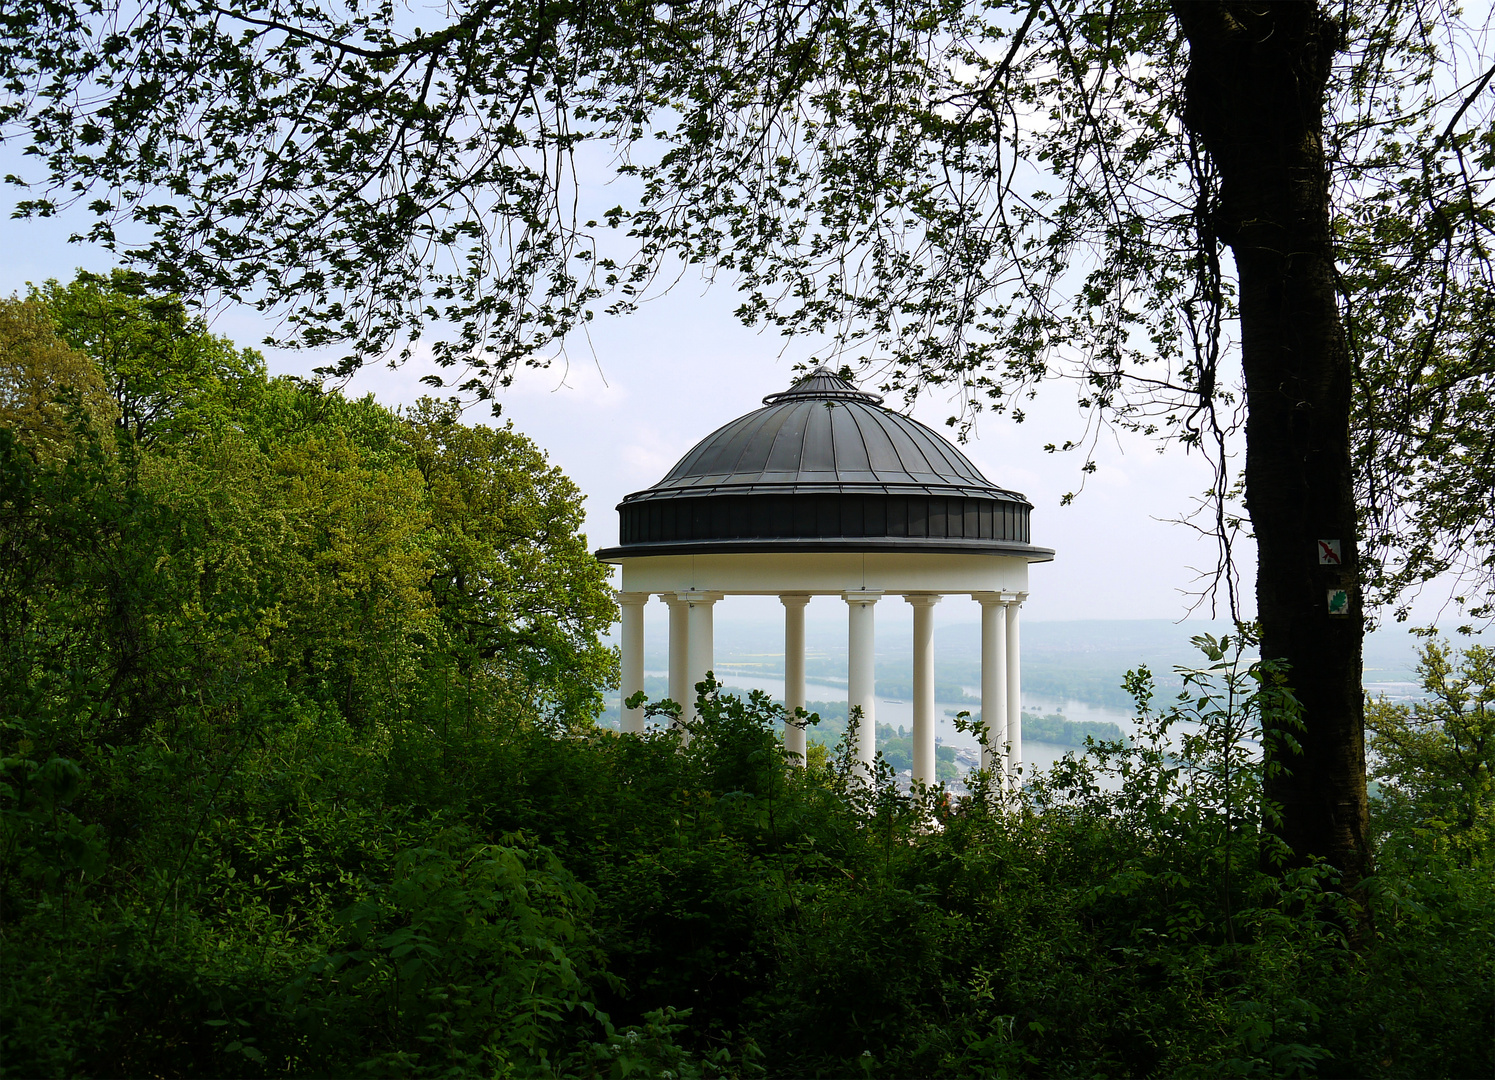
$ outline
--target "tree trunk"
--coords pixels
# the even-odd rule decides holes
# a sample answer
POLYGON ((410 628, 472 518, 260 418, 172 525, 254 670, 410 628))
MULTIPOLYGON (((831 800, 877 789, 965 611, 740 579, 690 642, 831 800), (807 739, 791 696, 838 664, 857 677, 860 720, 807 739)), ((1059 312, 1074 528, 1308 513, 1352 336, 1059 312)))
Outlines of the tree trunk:
POLYGON ((1242 356, 1247 396, 1247 504, 1259 551, 1257 593, 1263 657, 1287 662, 1289 683, 1303 706, 1301 731, 1267 732, 1268 753, 1284 770, 1266 778, 1266 796, 1281 807, 1280 835, 1299 862, 1318 855, 1342 871, 1346 888, 1368 873, 1361 650, 1364 628, 1357 577, 1356 520, 1350 454, 1351 369, 1346 337, 1337 309, 1328 180, 1322 137, 1325 86, 1342 31, 1314 2, 1204 3, 1175 0, 1173 10, 1190 44, 1185 123, 1201 140, 1219 169, 1221 192, 1213 227, 1235 256, 1239 279, 1242 356), (1320 541, 1338 541, 1338 564, 1320 541), (1302 753, 1294 753, 1281 735, 1294 735, 1302 753), (1330 599, 1333 590, 1345 590, 1343 608, 1330 599))

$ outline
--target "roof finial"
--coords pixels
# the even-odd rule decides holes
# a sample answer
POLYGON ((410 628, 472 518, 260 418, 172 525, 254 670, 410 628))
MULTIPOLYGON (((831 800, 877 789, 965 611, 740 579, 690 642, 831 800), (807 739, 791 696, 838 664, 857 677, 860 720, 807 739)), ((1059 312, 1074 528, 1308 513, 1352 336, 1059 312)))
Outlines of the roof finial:
POLYGON ((770 405, 792 400, 814 399, 829 400, 854 400, 880 405, 884 399, 879 395, 860 390, 845 377, 821 364, 812 371, 798 380, 788 389, 762 398, 764 405, 770 405))

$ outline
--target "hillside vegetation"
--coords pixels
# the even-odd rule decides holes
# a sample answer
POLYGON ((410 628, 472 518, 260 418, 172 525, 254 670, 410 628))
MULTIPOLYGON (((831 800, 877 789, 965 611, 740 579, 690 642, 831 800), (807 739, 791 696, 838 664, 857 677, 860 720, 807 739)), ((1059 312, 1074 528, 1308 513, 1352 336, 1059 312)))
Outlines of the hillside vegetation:
POLYGON ((454 409, 429 400, 405 415, 280 378, 125 277, 83 280, 0 306, 0 1070, 14 1077, 261 1076, 1474 1076, 1495 1073, 1495 889, 1491 889, 1491 664, 1483 653, 1428 664, 1431 705, 1382 708, 1378 875, 1346 895, 1329 865, 1279 872, 1248 744, 1264 715, 1293 716, 1281 673, 1248 665, 1234 643, 1209 640, 1186 700, 1158 707, 1146 671, 1127 678, 1140 733, 1068 761, 1013 795, 981 775, 958 805, 938 791, 900 794, 886 760, 868 777, 839 742, 802 769, 785 762, 774 703, 702 686, 688 746, 669 728, 623 737, 594 724, 616 663, 598 637, 614 618, 602 568, 586 553, 578 492, 517 431, 465 425, 454 409))

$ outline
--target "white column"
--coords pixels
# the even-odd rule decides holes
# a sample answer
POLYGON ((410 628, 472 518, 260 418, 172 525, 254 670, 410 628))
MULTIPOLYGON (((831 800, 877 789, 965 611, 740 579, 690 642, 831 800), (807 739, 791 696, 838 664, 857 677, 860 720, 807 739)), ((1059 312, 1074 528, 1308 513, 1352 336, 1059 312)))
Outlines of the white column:
POLYGON ((848 605, 848 719, 851 709, 861 706, 862 716, 855 756, 865 765, 869 776, 875 755, 875 698, 874 619, 873 606, 882 595, 879 591, 848 591, 842 595, 848 605))
POLYGON ((1023 764, 1020 692, 1021 674, 1019 626, 1019 607, 1028 594, 1021 592, 1010 594, 1006 612, 1007 719, 1009 751, 1008 774, 1013 783, 1017 783, 1017 770, 1023 764))
POLYGON ((687 684, 686 690, 687 700, 683 714, 684 719, 690 720, 695 718, 696 685, 703 681, 714 665, 713 605, 725 595, 718 592, 684 592, 677 595, 688 607, 687 684))
POLYGON ((982 648, 981 685, 982 719, 987 728, 987 739, 982 748, 982 768, 1005 780, 1007 775, 1005 746, 1009 730, 1007 701, 1006 605, 1001 593, 977 593, 972 596, 981 604, 982 648))
POLYGON ((669 636, 668 693, 669 699, 684 707, 691 696, 687 691, 688 635, 687 631, 688 605, 673 592, 660 595, 669 608, 669 636))
POLYGON ((647 593, 619 593, 617 597, 620 609, 621 695, 620 731, 624 733, 642 733, 645 725, 643 708, 629 709, 626 704, 627 700, 644 688, 644 606, 650 597, 647 593))
POLYGON ((913 751, 912 780, 932 787, 937 781, 935 738, 934 653, 932 608, 942 598, 931 594, 914 594, 903 597, 913 606, 913 751))
POLYGON ((805 610, 810 598, 809 594, 784 594, 779 597, 785 608, 784 677, 785 690, 784 697, 786 720, 784 731, 784 744, 787 752, 799 755, 798 764, 803 765, 806 759, 807 741, 805 729, 790 722, 797 709, 805 706, 805 610))

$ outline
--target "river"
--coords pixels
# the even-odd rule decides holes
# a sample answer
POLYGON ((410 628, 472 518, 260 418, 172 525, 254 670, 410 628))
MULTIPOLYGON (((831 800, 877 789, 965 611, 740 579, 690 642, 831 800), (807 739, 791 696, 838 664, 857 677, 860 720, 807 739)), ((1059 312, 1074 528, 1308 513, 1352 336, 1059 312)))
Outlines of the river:
MULTIPOLYGON (((1023 695, 1022 706, 1025 712, 1040 715, 1059 713, 1072 721, 1114 722, 1127 735, 1135 733, 1136 723, 1130 713, 1074 702, 1060 702, 1023 695)), ((1047 769, 1069 752, 1077 748, 1024 738, 1022 755, 1029 773, 1047 769)), ((936 703, 936 741, 950 746, 976 749, 977 743, 974 736, 957 730, 947 710, 965 707, 950 703, 936 703)), ((727 689, 761 690, 776 698, 782 699, 784 686, 782 679, 760 676, 721 672, 719 678, 727 689)), ((876 722, 911 730, 913 719, 911 702, 879 696, 876 700, 876 722)), ((845 701, 845 684, 822 683, 806 680, 806 698, 812 701, 845 701)), ((664 675, 668 673, 650 671, 649 675, 664 675)))

